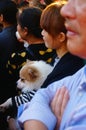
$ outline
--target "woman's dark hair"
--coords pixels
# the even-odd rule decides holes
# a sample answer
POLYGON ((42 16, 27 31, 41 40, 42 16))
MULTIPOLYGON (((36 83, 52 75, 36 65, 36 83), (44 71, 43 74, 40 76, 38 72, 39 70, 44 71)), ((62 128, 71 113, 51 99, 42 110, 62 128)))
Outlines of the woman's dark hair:
POLYGON ((17 19, 16 21, 16 15, 18 10, 16 5, 13 1, 9 0, 0 0, 0 16, 2 14, 3 15, 3 19, 7 22, 12 24, 16 23, 17 19))
POLYGON ((44 0, 44 1, 46 4, 47 5, 51 4, 53 1, 51 0, 44 0))
POLYGON ((60 10, 63 5, 61 1, 61 3, 59 2, 55 2, 49 5, 43 10, 40 20, 40 24, 42 28, 43 29, 44 29, 50 34, 54 37, 61 32, 66 33, 66 29, 64 25, 65 19, 61 16, 60 11, 60 10))
POLYGON ((18 5, 18 8, 24 7, 28 6, 29 8, 29 2, 25 1, 21 1, 18 5))
POLYGON ((23 28, 27 27, 29 33, 33 35, 38 38, 41 38, 42 37, 41 32, 42 30, 40 26, 40 19, 42 11, 41 9, 34 7, 29 7, 28 9, 24 9, 22 13, 18 16, 18 24, 23 28))

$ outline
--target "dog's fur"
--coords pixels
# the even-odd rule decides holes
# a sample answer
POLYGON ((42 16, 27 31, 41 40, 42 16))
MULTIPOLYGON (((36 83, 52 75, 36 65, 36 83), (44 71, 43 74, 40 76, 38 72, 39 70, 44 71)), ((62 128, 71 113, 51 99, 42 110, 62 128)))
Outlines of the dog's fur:
MULTIPOLYGON (((20 78, 17 82, 17 88, 21 89, 21 92, 24 92, 28 90, 30 91, 34 89, 37 90, 39 89, 49 74, 53 69, 53 67, 45 62, 43 61, 27 61, 27 62, 21 69, 19 73, 20 78)), ((0 105, 0 110, 5 110, 9 108, 11 105, 12 107, 12 100, 10 97, 7 101, 0 105)))

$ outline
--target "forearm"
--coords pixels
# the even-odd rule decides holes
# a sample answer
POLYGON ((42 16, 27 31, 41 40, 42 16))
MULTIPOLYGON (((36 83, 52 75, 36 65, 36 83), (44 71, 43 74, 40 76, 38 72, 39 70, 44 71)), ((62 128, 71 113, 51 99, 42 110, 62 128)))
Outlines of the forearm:
POLYGON ((36 120, 30 120, 25 122, 24 123, 24 130, 48 130, 46 126, 41 122, 36 120))
POLYGON ((9 130, 19 130, 18 126, 17 125, 16 119, 12 118, 10 118, 7 120, 8 124, 9 130))

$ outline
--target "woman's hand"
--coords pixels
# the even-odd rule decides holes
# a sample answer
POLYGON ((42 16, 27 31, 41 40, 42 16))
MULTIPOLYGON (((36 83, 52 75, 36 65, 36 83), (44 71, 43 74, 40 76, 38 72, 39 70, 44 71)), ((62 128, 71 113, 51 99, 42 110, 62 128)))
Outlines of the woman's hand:
POLYGON ((57 118, 58 122, 57 120, 56 130, 58 130, 61 122, 64 111, 69 99, 69 95, 68 91, 66 87, 60 87, 62 88, 58 89, 51 103, 51 108, 53 112, 57 118))

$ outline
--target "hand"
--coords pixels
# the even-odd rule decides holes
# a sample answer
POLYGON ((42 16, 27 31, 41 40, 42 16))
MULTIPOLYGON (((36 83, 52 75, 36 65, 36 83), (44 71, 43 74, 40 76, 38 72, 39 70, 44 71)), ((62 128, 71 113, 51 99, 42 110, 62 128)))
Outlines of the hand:
POLYGON ((1 104, 0 105, 0 111, 5 112, 11 105, 12 107, 12 102, 10 97, 8 100, 1 104))
POLYGON ((58 130, 58 129, 60 125, 61 121, 64 111, 69 99, 69 95, 68 91, 66 87, 60 87, 62 88, 58 89, 50 105, 51 105, 51 108, 53 112, 57 118, 58 122, 57 123, 56 129, 58 130))
POLYGON ((16 119, 13 118, 9 116, 7 120, 8 124, 9 130, 19 130, 17 126, 17 124, 16 119))

